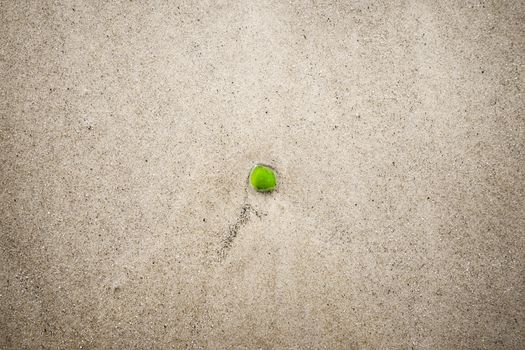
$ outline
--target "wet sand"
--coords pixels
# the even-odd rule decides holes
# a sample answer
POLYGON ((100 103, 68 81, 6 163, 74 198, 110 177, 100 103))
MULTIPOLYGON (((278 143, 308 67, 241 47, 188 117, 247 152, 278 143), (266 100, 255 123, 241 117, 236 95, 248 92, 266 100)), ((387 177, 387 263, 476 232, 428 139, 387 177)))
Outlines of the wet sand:
POLYGON ((525 6, 519 1, 316 1, 88 2, 66 1, 0 1, 0 349, 520 349, 524 348, 525 179, 525 136, 523 63, 525 6), (269 164, 278 171, 278 189, 270 194, 259 194, 247 187, 247 175, 255 163, 269 164))

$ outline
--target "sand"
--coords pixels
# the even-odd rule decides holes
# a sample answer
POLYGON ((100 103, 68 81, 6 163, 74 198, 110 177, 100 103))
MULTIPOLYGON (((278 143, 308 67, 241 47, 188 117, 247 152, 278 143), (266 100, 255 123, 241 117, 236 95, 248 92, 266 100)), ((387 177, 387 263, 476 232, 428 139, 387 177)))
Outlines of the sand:
POLYGON ((525 342, 524 268, 525 264, 525 137, 523 60, 525 5, 520 1, 118 1, 4 1, 0 1, 0 349, 523 349, 525 342), (256 193, 246 185, 250 167, 259 162, 273 166, 280 176, 277 190, 269 194, 256 193))

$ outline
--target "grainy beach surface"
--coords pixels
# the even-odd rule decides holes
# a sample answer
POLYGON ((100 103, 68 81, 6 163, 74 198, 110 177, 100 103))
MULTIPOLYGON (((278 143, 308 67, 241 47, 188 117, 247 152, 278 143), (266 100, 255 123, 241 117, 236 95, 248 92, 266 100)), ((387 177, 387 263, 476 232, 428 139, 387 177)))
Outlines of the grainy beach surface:
POLYGON ((524 2, 516 1, 18 1, 0 0, 0 349, 523 349, 525 345, 525 219, 524 2), (248 187, 247 177, 253 165, 260 162, 276 168, 279 188, 270 194, 257 193, 248 187))

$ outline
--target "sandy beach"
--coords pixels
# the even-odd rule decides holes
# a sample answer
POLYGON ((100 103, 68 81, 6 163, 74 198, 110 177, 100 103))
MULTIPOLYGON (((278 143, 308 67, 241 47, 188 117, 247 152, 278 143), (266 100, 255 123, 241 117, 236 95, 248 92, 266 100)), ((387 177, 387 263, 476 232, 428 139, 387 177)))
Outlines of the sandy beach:
POLYGON ((524 100, 525 6, 521 1, 116 1, 0 1, 0 349, 523 349, 525 345, 525 131, 524 100), (246 178, 256 163, 271 165, 277 173, 277 189, 266 194, 253 191, 246 178))

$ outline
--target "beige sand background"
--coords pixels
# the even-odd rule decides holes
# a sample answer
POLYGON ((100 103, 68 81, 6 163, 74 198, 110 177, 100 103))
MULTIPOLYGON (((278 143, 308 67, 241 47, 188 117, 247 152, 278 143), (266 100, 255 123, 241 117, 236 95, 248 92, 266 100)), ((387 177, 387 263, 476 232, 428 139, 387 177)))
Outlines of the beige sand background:
POLYGON ((0 240, 0 349, 523 349, 525 345, 524 265, 525 131, 523 77, 525 5, 520 1, 121 1, 0 1, 1 228, 0 240), (279 172, 280 185, 276 193, 264 196, 246 189, 246 177, 254 162, 271 163, 279 172))

